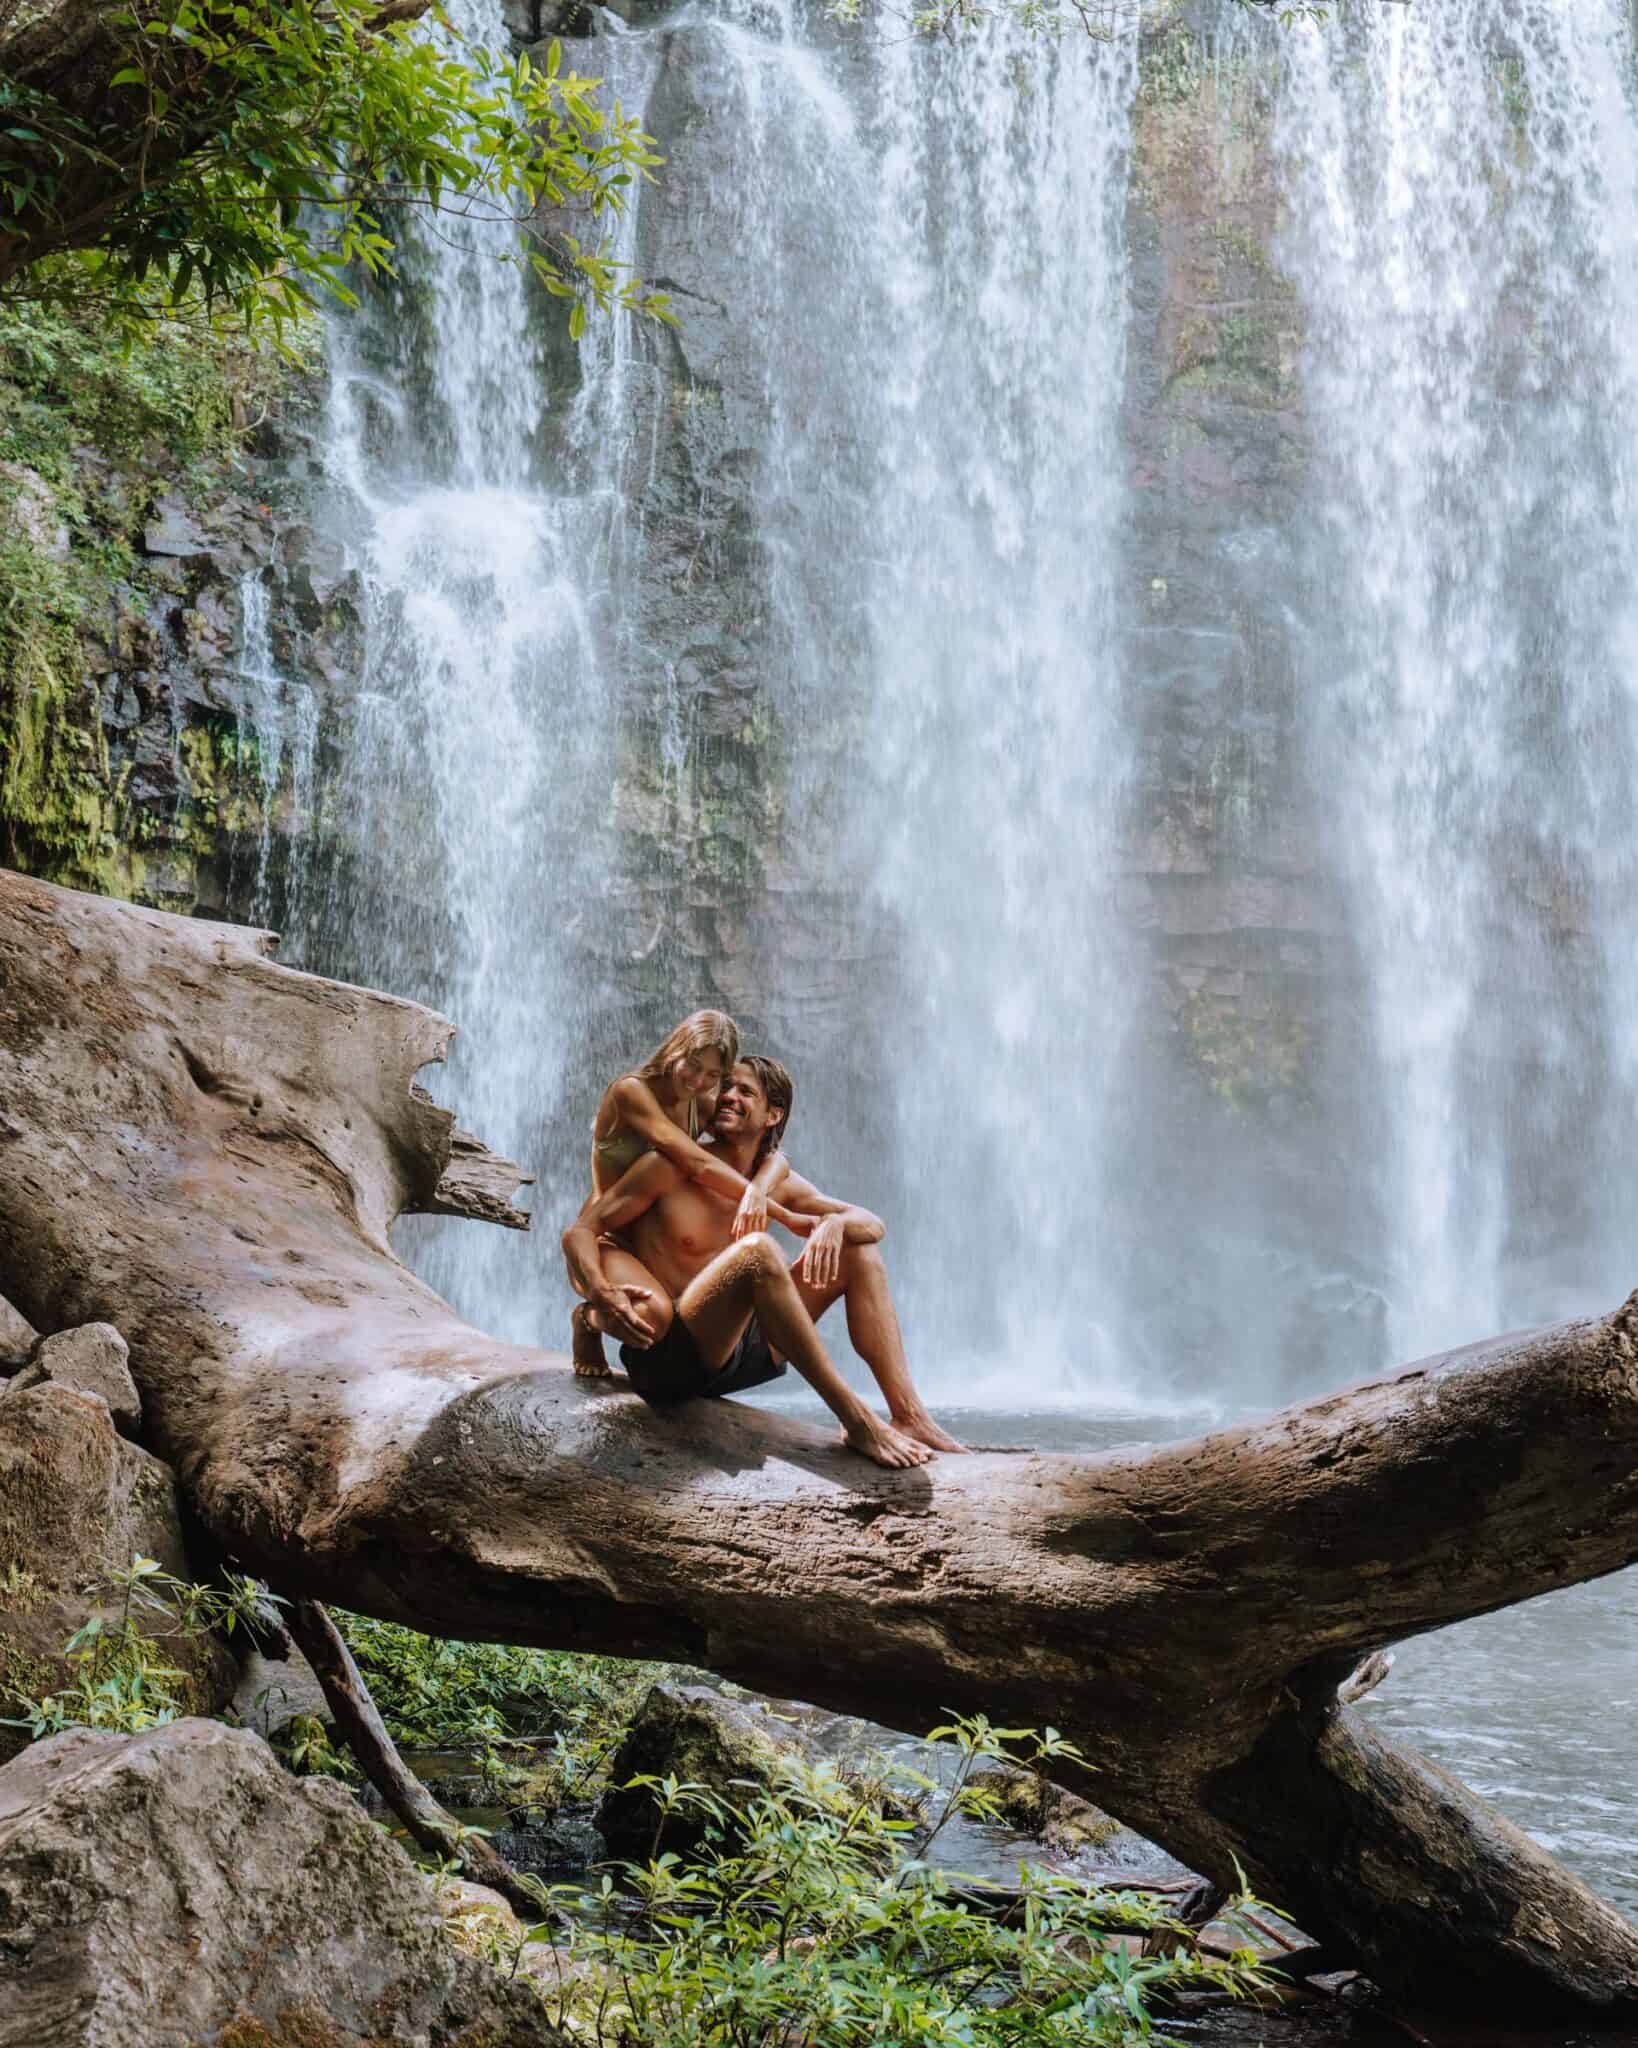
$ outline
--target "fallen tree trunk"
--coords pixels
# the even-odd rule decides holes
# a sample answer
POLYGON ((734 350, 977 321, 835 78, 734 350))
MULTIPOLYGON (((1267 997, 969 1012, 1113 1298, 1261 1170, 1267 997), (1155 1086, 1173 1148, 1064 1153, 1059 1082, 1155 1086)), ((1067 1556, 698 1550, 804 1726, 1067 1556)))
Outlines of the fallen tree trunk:
POLYGON ((990 1454, 891 1475, 844 1454, 816 1429, 728 1402, 657 1415, 618 1390, 576 1380, 563 1357, 486 1340, 402 1265, 386 1241, 395 1214, 435 1208, 495 1217, 497 1177, 411 1079, 446 1048, 452 1027, 416 1005, 276 967, 266 936, 114 904, 0 872, 0 1287, 42 1328, 106 1319, 126 1333, 154 1447, 172 1463, 205 1528, 243 1566, 290 1590, 447 1634, 695 1662, 759 1687, 918 1732, 956 1710, 1061 1728, 1094 1762, 1098 1802, 1220 1882, 1236 1864, 1331 1951, 1355 1954, 1391 1989, 1507 2017, 1632 2023, 1638 2015, 1638 1932, 1467 1790, 1338 1706, 1336 1690, 1363 1656, 1395 1640, 1627 1565, 1638 1558, 1638 1298, 1606 1317, 1473 1347, 1255 1423, 1188 1442, 1097 1456, 990 1454))

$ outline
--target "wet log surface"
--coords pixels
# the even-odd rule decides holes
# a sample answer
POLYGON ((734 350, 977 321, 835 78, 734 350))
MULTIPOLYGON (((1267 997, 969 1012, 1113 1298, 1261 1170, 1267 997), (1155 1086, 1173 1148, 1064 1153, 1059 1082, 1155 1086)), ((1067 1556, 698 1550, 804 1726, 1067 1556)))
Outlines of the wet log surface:
POLYGON ((493 1220, 505 1162, 484 1162, 412 1078, 446 1049, 452 1027, 418 1005, 277 967, 267 936, 117 904, 0 872, 0 1290, 42 1329, 106 1320, 126 1334, 151 1447, 173 1464, 193 1508, 224 1551, 282 1588, 442 1633, 701 1664, 752 1686, 918 1732, 960 1710, 1063 1730, 1093 1761, 1097 1803, 1221 1883, 1245 1874, 1325 1946, 1417 2002, 1546 2023, 1638 2023, 1638 1932, 1457 1781, 1378 1735, 1335 1696, 1362 1658, 1396 1640, 1630 1564, 1638 1553, 1638 1298, 1606 1316, 1480 1344, 1267 1418, 1190 1441, 1098 1455, 977 1455, 891 1475, 847 1454, 816 1427, 727 1402, 658 1415, 611 1385, 577 1381, 562 1355, 497 1343, 465 1324, 391 1252, 387 1226, 404 1210, 460 1207, 493 1220))

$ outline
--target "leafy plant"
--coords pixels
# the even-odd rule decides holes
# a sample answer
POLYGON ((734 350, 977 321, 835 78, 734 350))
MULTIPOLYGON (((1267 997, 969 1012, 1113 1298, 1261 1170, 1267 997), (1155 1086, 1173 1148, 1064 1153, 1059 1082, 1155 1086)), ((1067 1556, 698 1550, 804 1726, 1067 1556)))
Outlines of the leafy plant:
POLYGON ((977 1717, 940 1731, 963 1752, 955 1783, 931 1832, 883 1814, 828 1766, 792 1765, 780 1784, 740 1802, 678 1779, 642 1780, 657 1797, 656 1849, 645 1863, 617 1865, 592 1892, 568 1885, 534 1887, 552 1917, 526 1933, 519 1948, 549 1943, 546 1968, 532 1971, 559 2026, 598 2048, 761 2048, 800 2043, 805 2048, 1111 2048, 1154 2039, 1152 2008, 1186 1993, 1248 1998, 1273 1988, 1252 1949, 1209 1955, 1153 1894, 1103 1891, 1023 1868, 1015 1889, 1000 1893, 934 1868, 925 1853, 953 1811, 984 1812, 984 1788, 972 1783, 973 1765, 990 1756, 1029 1767, 1074 1756, 1058 1736, 995 1729, 977 1717), (667 1818, 688 1806, 710 1814, 717 1845, 691 1864, 658 1847, 667 1818))
POLYGON ((464 41, 441 14, 437 41, 408 19, 423 9, 371 0, 152 0, 107 12, 94 49, 107 71, 42 90, 15 74, 0 85, 0 287, 46 301, 93 299, 115 317, 140 324, 169 309, 233 307, 245 320, 284 328, 321 299, 355 302, 348 273, 391 271, 391 221, 421 212, 455 233, 484 222, 510 221, 522 232, 524 253, 549 291, 574 299, 577 331, 588 299, 667 317, 666 300, 626 279, 596 234, 659 160, 637 122, 599 98, 599 82, 565 66, 555 41, 543 67, 464 41))
POLYGON ((339 1611, 335 1615, 395 1742, 417 1749, 467 1748, 495 1798, 518 1792, 515 1758, 526 1751, 530 1759, 528 1791, 532 1805, 546 1806, 586 1788, 622 1732, 636 1701, 660 1672, 656 1666, 503 1645, 464 1643, 429 1637, 393 1624, 339 1611))
POLYGON ((96 1612, 67 1640, 62 1654, 76 1670, 73 1681, 58 1692, 34 1697, 12 1687, 9 1699, 23 1710, 5 1724, 27 1728, 34 1740, 78 1725, 136 1734, 172 1721, 185 1711, 186 1672, 167 1661, 167 1643, 191 1641, 216 1631, 229 1635, 255 1618, 274 1599, 251 1579, 229 1575, 219 1588, 179 1581, 152 1558, 138 1555, 129 1567, 109 1573, 99 1588, 119 1610, 112 1618, 96 1612), (144 1617, 162 1619, 161 1630, 142 1627, 144 1617))

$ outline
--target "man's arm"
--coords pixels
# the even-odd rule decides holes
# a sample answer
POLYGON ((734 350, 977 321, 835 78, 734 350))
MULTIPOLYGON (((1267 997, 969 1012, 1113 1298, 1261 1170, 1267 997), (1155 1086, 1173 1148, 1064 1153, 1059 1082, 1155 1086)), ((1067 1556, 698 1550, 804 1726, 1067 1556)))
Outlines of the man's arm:
POLYGON ((686 1177, 683 1171, 654 1151, 643 1154, 611 1188, 602 1195, 593 1194, 560 1239, 567 1267, 575 1290, 601 1312, 612 1335, 643 1348, 653 1340, 654 1329, 642 1319, 643 1305, 652 1298, 648 1289, 610 1284, 605 1270, 600 1237, 628 1226, 665 1194, 673 1191, 686 1177))
POLYGON ((876 1244, 885 1237, 885 1225, 875 1213, 824 1194, 791 1169, 779 1184, 779 1206, 803 1218, 812 1219, 806 1245, 796 1269, 800 1278, 816 1287, 829 1287, 839 1275, 842 1246, 876 1244))

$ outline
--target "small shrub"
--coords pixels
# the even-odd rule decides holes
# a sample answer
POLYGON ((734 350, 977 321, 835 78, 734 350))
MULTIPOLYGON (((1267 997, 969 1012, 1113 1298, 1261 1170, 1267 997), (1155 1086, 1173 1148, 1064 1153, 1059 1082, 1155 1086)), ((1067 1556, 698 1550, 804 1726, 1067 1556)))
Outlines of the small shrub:
POLYGON ((271 1599, 250 1579, 229 1576, 220 1589, 179 1581, 151 1558, 138 1555, 127 1569, 110 1573, 98 1588, 120 1607, 115 1618, 94 1614, 65 1642, 63 1654, 76 1671, 71 1683, 55 1692, 32 1695, 13 1685, 6 1701, 21 1708, 20 1716, 6 1718, 5 1725, 27 1728, 32 1740, 80 1726, 137 1734, 172 1721, 186 1711, 186 1673, 167 1661, 167 1644, 195 1640, 216 1630, 229 1635, 271 1599), (164 1619, 164 1629, 143 1628, 143 1617, 164 1619))

